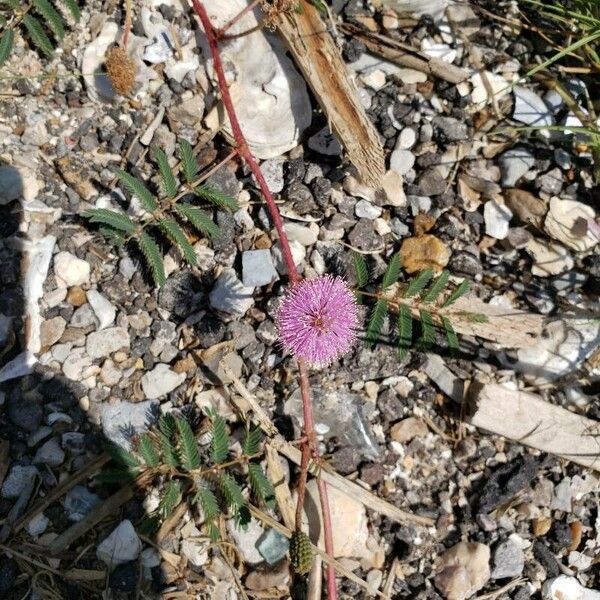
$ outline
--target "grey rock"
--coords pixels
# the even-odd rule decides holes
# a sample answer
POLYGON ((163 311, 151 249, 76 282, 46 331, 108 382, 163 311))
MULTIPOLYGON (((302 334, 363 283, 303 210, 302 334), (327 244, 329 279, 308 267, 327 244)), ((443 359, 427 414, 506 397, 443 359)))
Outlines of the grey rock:
POLYGON ((215 309, 229 314, 235 316, 243 316, 254 303, 253 294, 255 288, 244 286, 237 276, 233 269, 226 269, 218 278, 210 294, 210 305, 215 309))
POLYGON ((242 253, 242 284, 247 288, 252 288, 270 284, 279 278, 278 274, 274 266, 270 250, 268 249, 259 249, 246 251, 242 253))
POLYGON ((69 322, 71 327, 80 328, 85 328, 95 326, 96 322, 95 314, 93 310, 89 304, 84 304, 75 310, 69 322))
POLYGON ((520 147, 508 149, 500 158, 499 162, 502 174, 501 183, 503 187, 512 187, 535 165, 535 158, 526 148, 520 147))
POLYGON ((1 165, 0 168, 0 206, 5 205, 12 201, 21 198, 23 191, 23 185, 22 178, 18 171, 14 167, 1 165))
POLYGON ((49 524, 49 520, 43 513, 39 513, 28 522, 27 526, 27 530, 30 535, 34 537, 37 537, 43 534, 46 530, 49 524))
POLYGON ((82 520, 103 502, 100 497, 88 490, 86 486, 77 485, 66 493, 63 504, 68 519, 73 522, 78 522, 82 520))
POLYGON ((278 159, 269 159, 260 164, 260 168, 269 190, 273 193, 278 193, 282 191, 284 186, 284 182, 283 161, 278 159))
POLYGON ((40 119, 38 122, 27 127, 21 136, 21 140, 24 144, 36 146, 41 146, 47 143, 49 139, 49 136, 45 122, 40 119))
POLYGON ((431 121, 435 131, 437 131, 439 137, 443 137, 445 141, 450 141, 450 142, 466 140, 469 136, 469 132, 467 124, 453 117, 437 116, 431 121))
POLYGON ((123 349, 129 349, 130 345, 130 337, 128 332, 124 329, 120 327, 114 327, 91 333, 87 336, 86 344, 86 351, 88 355, 92 360, 107 357, 114 352, 123 349))
POLYGON ((27 431, 32 432, 38 429, 42 421, 43 414, 43 410, 39 403, 29 399, 26 400, 18 399, 8 401, 8 417, 13 424, 27 431))
POLYGON ((520 576, 524 568, 524 555, 522 550, 512 540, 507 540, 496 547, 493 556, 493 568, 491 574, 491 579, 500 579, 516 577, 520 576))
POLYGON ((0 493, 1 497, 7 499, 14 499, 18 498, 23 490, 30 485, 32 480, 38 475, 38 471, 36 467, 32 466, 28 466, 14 465, 3 483, 0 493))
POLYGON ((390 169, 401 175, 404 175, 413 168, 416 159, 414 155, 410 150, 406 149, 397 148, 390 154, 390 169))
POLYGON ((374 205, 370 202, 366 200, 362 199, 356 203, 355 208, 355 212, 356 216, 360 218, 364 218, 370 220, 374 220, 382 214, 382 208, 374 205))
POLYGON ((227 521, 227 529, 236 547, 240 552, 245 563, 250 566, 254 566, 264 561, 256 546, 258 541, 264 533, 264 529, 256 519, 252 518, 245 529, 238 528, 232 519, 227 521))
POLYGON ((446 181, 435 167, 433 167, 425 170, 419 178, 418 182, 419 194, 426 196, 430 196, 443 194, 446 189, 446 181))
POLYGON ((563 185, 563 175, 561 170, 557 167, 539 177, 536 182, 536 185, 544 192, 551 195, 557 195, 561 192, 563 185))
POLYGON ((484 217, 486 234, 497 239, 504 239, 508 236, 510 219, 511 220, 513 215, 511 211, 508 207, 493 200, 488 200, 484 206, 484 217))
POLYGON ((148 400, 137 403, 122 401, 117 404, 111 405, 103 404, 100 409, 100 415, 103 432, 107 439, 120 446, 128 450, 130 449, 132 436, 146 431, 156 419, 156 415, 158 403, 152 400, 148 400))
POLYGON ((125 257, 119 261, 119 271, 127 281, 131 280, 137 270, 136 265, 130 257, 125 257))
POLYGON ((379 235, 375 231, 373 227, 373 222, 366 219, 361 219, 353 228, 349 235, 349 242, 355 247, 362 250, 371 251, 379 249, 383 245, 383 241, 379 235))
POLYGON ((325 127, 308 139, 308 145, 310 149, 324 155, 333 156, 339 156, 342 152, 342 147, 334 134, 332 134, 328 127, 325 127))
POLYGON ((551 510, 560 510, 564 512, 570 513, 572 508, 572 502, 571 479, 570 477, 565 477, 559 484, 555 486, 552 501, 550 506, 551 510))
POLYGON ((160 363, 152 370, 146 373, 141 380, 142 388, 147 398, 154 399, 164 396, 175 389, 184 382, 186 377, 185 373, 177 373, 173 371, 166 364, 160 363))
POLYGON ((98 559, 105 563, 110 568, 131 561, 136 560, 140 554, 142 547, 141 542, 137 535, 133 526, 129 520, 124 520, 103 540, 97 548, 96 553, 98 559))
POLYGON ((515 99, 513 118, 518 121, 533 126, 549 126, 554 125, 554 118, 551 111, 541 98, 528 88, 521 86, 515 86, 513 91, 515 99))
POLYGON ((168 321, 160 321, 152 325, 152 342, 149 349, 154 356, 160 355, 164 348, 174 340, 176 335, 176 327, 175 323, 168 321))
POLYGON ((274 565, 284 558, 288 551, 289 547, 289 543, 287 538, 276 530, 274 529, 269 529, 260 537, 256 544, 257 549, 266 562, 270 565, 274 565))
POLYGON ((87 299, 99 322, 99 330, 104 329, 113 324, 116 316, 116 308, 103 296, 97 290, 89 290, 87 293, 87 299))
POLYGON ((51 467, 55 467, 59 466, 64 462, 65 454, 57 438, 52 438, 43 444, 37 451, 34 458, 34 463, 39 464, 45 464, 51 467))

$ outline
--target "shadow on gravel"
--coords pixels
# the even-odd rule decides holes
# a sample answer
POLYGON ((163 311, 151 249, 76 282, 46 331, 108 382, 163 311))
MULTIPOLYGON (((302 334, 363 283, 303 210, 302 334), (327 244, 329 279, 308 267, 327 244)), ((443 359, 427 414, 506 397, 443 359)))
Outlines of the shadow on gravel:
MULTIPOLYGON (((84 408, 88 391, 82 384, 70 380, 39 364, 32 365, 25 350, 31 349, 32 327, 28 304, 30 282, 25 275, 31 265, 25 233, 26 222, 35 219, 34 213, 25 213, 19 199, 24 188, 18 170, 0 164, 0 598, 4 600, 105 598, 107 593, 114 599, 137 598, 141 581, 148 588, 147 579, 141 577, 141 559, 121 565, 108 574, 105 565, 96 556, 96 546, 123 520, 139 521, 144 509, 133 497, 117 506, 91 527, 77 535, 78 520, 102 506, 118 489, 96 484, 93 479, 107 459, 103 458, 104 437, 99 426, 93 424, 84 408)), ((155 589, 144 589, 145 597, 160 597, 161 566, 153 568, 155 589)), ((131 428, 124 422, 119 426, 124 437, 131 434, 131 428)))

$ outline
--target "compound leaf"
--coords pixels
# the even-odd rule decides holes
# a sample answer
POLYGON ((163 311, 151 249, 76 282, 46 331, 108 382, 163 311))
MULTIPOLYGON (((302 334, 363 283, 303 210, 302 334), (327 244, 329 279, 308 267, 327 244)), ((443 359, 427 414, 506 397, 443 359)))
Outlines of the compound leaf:
POLYGON ((154 157, 157 163, 162 179, 162 188, 166 196, 172 199, 177 195, 178 187, 179 185, 174 173, 170 166, 165 152, 160 148, 154 148, 154 157))
POLYGON ((400 304, 398 315, 398 359, 401 360, 408 354, 412 344, 412 316, 410 307, 404 304, 400 304))
POLYGON ((190 243, 185 233, 178 224, 177 222, 171 219, 161 219, 158 223, 160 228, 172 242, 175 245, 179 248, 188 264, 194 267, 197 263, 197 258, 193 247, 190 243))
POLYGON ((445 308, 451 305, 468 292, 471 286, 471 282, 466 279, 460 283, 445 301, 441 307, 445 308))
POLYGON ((190 425, 186 419, 178 418, 176 421, 179 438, 179 451, 182 466, 188 471, 192 471, 200 468, 201 462, 196 439, 190 425))
POLYGON ((163 261, 159 247, 156 243, 147 233, 143 232, 139 238, 134 238, 147 261, 153 278, 158 287, 162 286, 166 280, 166 276, 163 261))
POLYGON ((446 286, 448 282, 450 274, 448 270, 443 270, 439 276, 435 279, 429 288, 426 292, 423 297, 423 303, 432 303, 436 301, 446 286))
POLYGON ((433 269, 429 268, 422 271, 414 278, 410 281, 404 293, 404 297, 407 298, 413 297, 422 291, 427 285, 431 279, 433 275, 433 269))
POLYGON ((140 201, 145 211, 152 212, 158 208, 158 202, 154 196, 146 187, 143 182, 120 168, 117 172, 117 177, 123 185, 131 194, 136 196, 140 201))

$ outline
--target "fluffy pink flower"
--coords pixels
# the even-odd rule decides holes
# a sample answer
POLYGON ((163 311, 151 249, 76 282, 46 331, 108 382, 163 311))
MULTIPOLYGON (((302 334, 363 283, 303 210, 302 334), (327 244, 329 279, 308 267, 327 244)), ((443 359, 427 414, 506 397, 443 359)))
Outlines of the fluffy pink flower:
POLYGON ((357 307, 355 297, 342 278, 326 275, 311 279, 305 279, 291 287, 282 300, 276 318, 279 338, 283 348, 299 359, 303 359, 308 363, 315 366, 323 366, 329 364, 351 349, 356 337, 356 330, 358 323, 357 307))

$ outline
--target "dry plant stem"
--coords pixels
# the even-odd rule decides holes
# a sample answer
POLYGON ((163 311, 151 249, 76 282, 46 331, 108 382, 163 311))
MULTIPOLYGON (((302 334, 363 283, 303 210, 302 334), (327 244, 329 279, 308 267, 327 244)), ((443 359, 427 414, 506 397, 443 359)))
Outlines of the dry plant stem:
POLYGON ((125 0, 125 18, 124 31, 122 41, 123 50, 127 50, 128 40, 132 25, 132 11, 131 0, 125 0))
POLYGON ((214 31, 217 38, 222 38, 229 29, 234 25, 245 15, 249 12, 253 10, 260 2, 260 0, 254 0, 231 19, 222 27, 218 29, 213 28, 214 31))
MULTIPOLYGON (((219 50, 217 36, 201 0, 192 0, 194 9, 201 21, 211 52, 223 103, 227 112, 239 155, 243 158, 250 168, 260 188, 277 231, 282 252, 291 285, 298 284, 300 277, 294 262, 288 240, 280 213, 258 165, 248 146, 237 117, 227 83, 219 50)), ((314 423, 310 398, 307 368, 303 361, 299 361, 299 380, 302 398, 304 419, 304 429, 307 440, 305 453, 311 452, 315 460, 319 458, 318 449, 314 441, 314 423)), ((319 482, 319 493, 322 512, 326 553, 333 557, 333 542, 329 507, 325 482, 319 482)), ((337 600, 334 568, 328 564, 327 575, 329 600, 337 600)), ((305 483, 308 466, 307 460, 300 479, 305 483)), ((298 503, 303 506, 304 491, 299 491, 298 503)))

